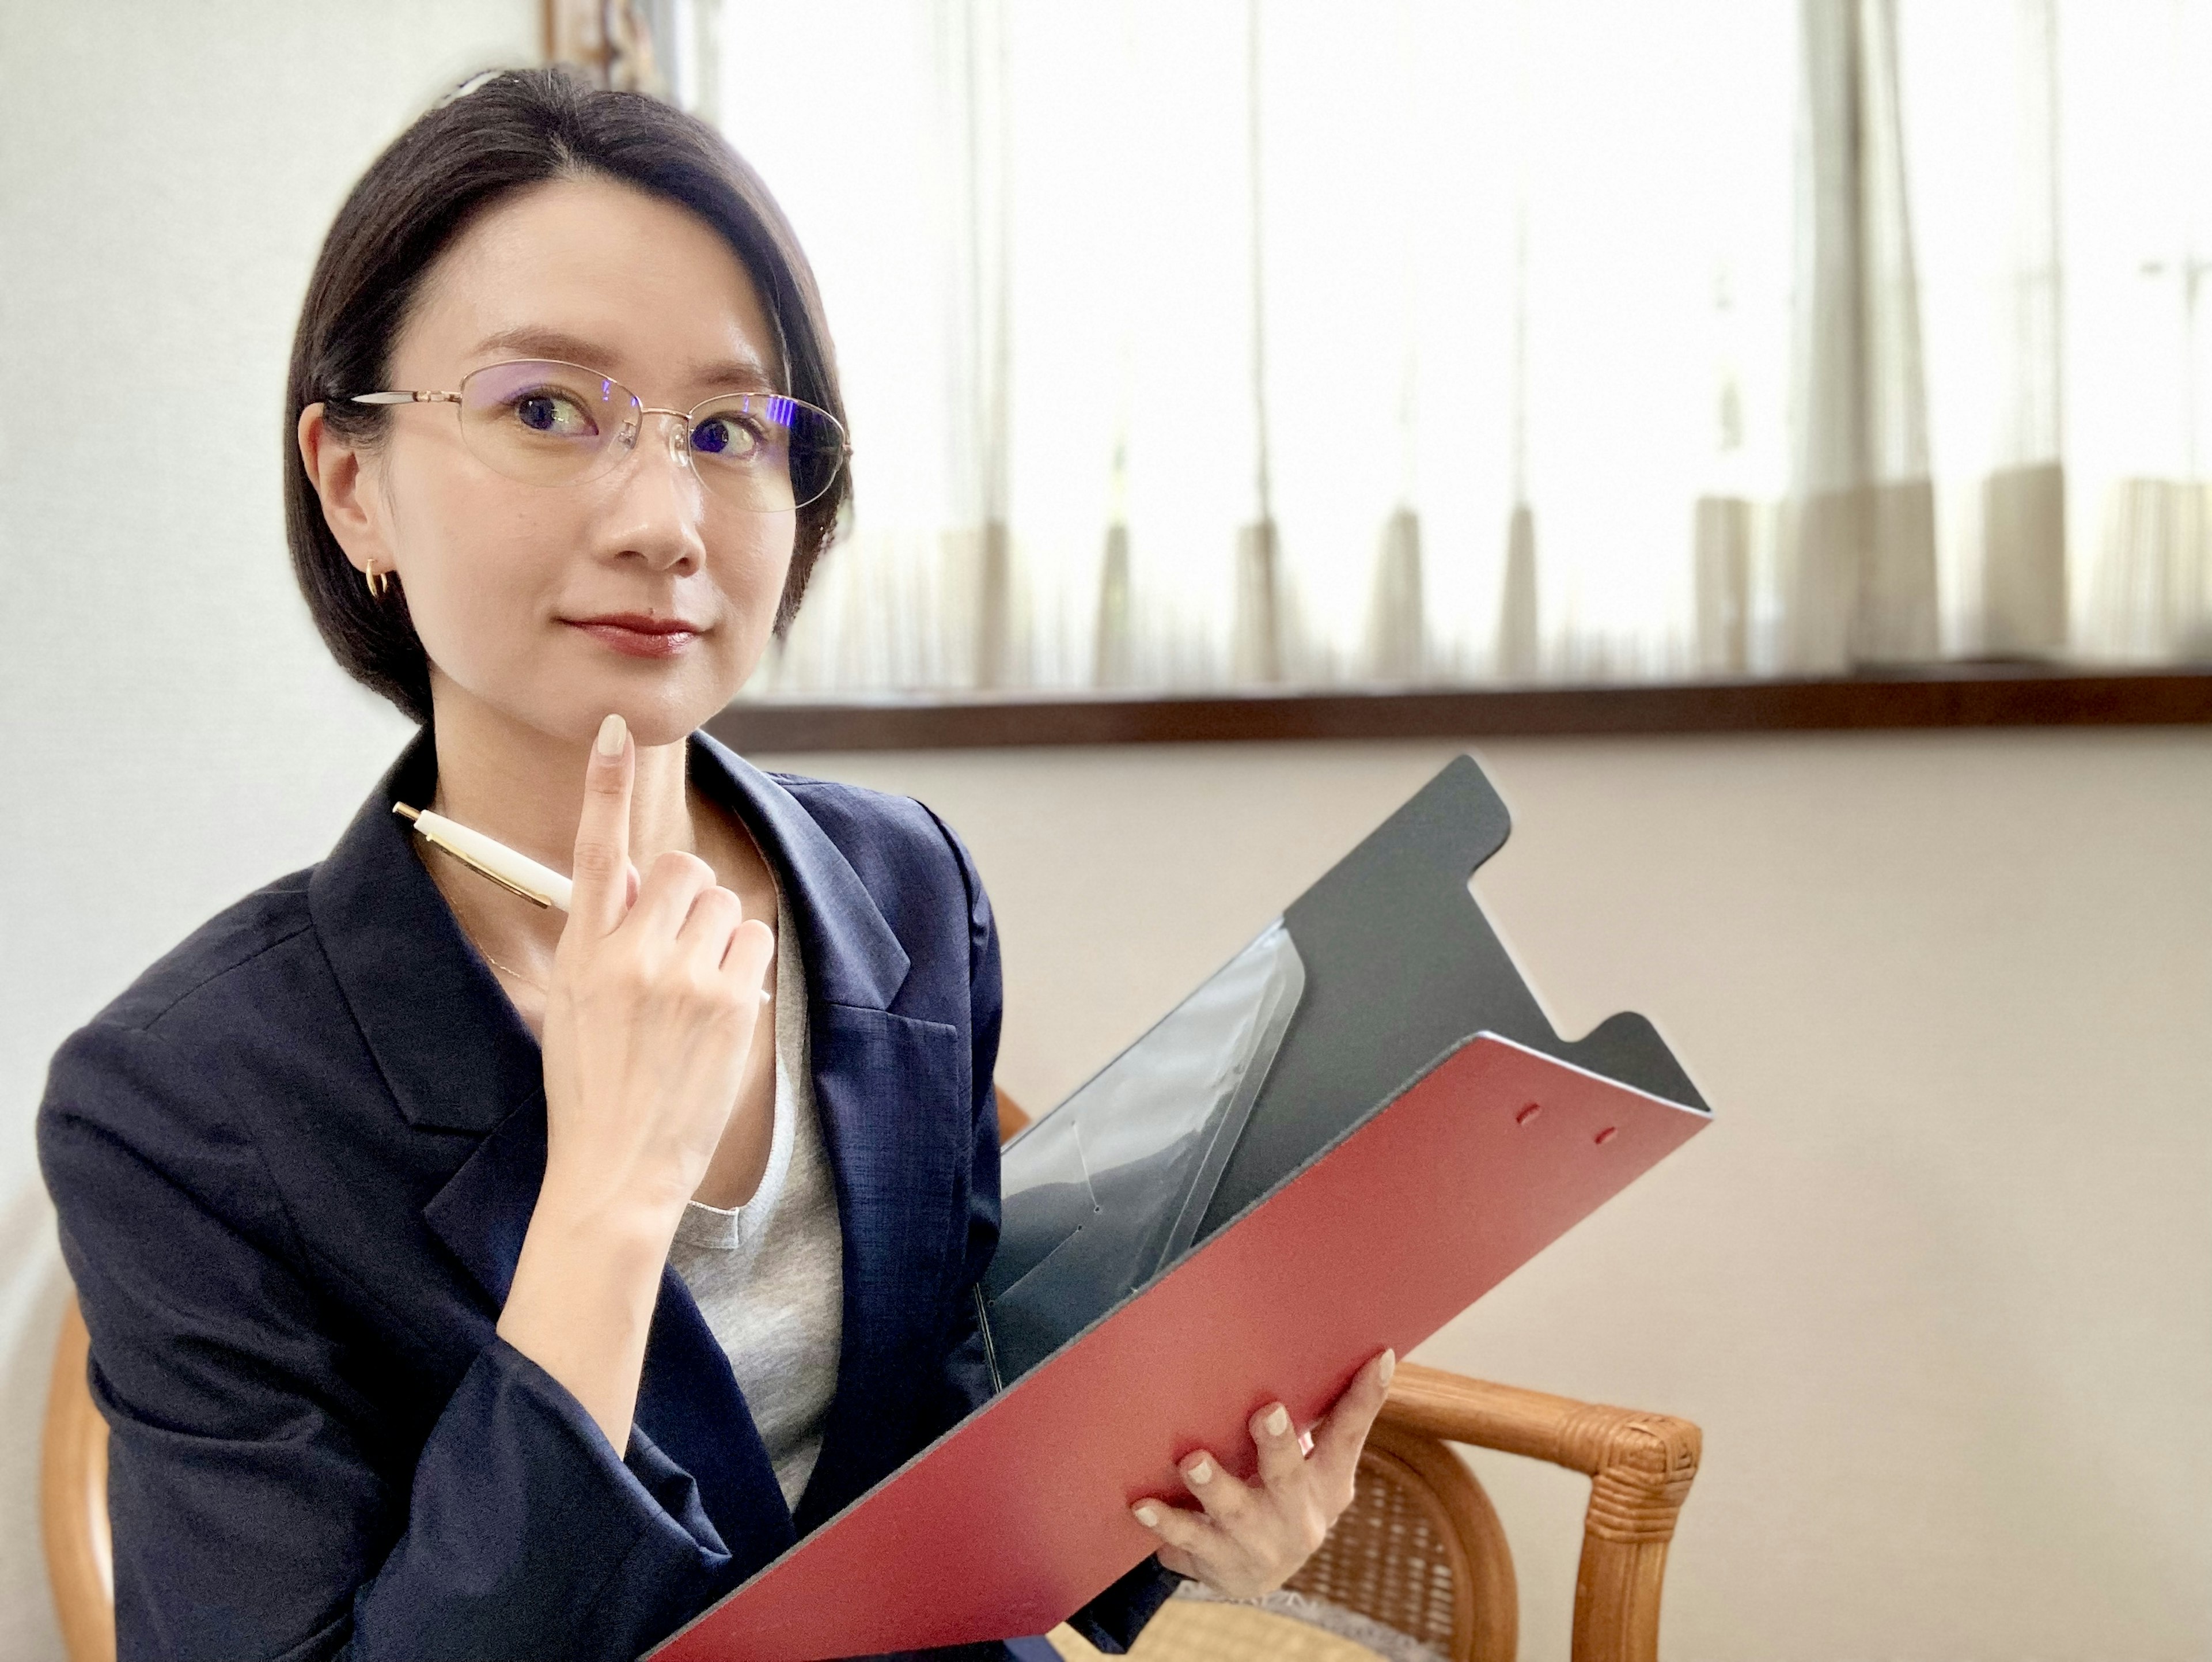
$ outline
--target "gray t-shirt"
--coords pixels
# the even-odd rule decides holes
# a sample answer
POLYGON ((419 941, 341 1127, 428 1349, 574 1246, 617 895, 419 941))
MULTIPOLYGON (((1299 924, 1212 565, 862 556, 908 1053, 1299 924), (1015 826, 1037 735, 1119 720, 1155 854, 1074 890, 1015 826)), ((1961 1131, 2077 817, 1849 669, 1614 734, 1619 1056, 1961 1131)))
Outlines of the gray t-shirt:
POLYGON ((806 980, 790 909, 779 896, 773 1128, 768 1164, 755 1195, 741 1207, 722 1210, 691 1202, 678 1225, 670 1257, 730 1361, 787 1504, 796 1505, 819 1455, 822 1422, 835 1390, 842 1330, 842 1240, 836 1195, 813 1094, 809 1056, 806 980))

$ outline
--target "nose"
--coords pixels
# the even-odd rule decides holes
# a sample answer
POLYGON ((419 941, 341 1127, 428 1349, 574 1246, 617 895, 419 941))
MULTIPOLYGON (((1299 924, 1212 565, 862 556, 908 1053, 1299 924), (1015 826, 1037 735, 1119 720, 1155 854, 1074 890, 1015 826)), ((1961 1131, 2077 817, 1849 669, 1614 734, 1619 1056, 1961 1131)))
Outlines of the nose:
POLYGON ((664 429, 672 460, 686 472, 694 472, 690 442, 689 417, 684 411, 648 407, 641 410, 640 418, 642 423, 657 417, 664 418, 664 429))
POLYGON ((622 436, 624 449, 631 453, 618 463, 620 515, 617 522, 617 551, 642 557, 656 569, 696 566, 703 561, 704 485, 692 465, 688 420, 684 412, 647 408, 641 411, 637 424, 622 436), (666 466, 659 465, 654 445, 639 443, 641 425, 664 417, 666 466))
POLYGON ((641 408, 636 418, 617 432, 615 441, 623 452, 632 455, 638 450, 642 429, 656 417, 662 417, 669 459, 684 472, 696 477, 690 434, 690 423, 687 412, 649 407, 641 408))

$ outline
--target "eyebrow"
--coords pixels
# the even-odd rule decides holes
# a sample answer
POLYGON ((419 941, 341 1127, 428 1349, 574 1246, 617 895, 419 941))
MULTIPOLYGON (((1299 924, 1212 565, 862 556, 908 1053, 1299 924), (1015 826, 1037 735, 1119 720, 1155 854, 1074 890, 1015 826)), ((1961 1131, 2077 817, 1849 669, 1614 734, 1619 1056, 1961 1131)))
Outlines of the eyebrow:
MULTIPOLYGON (((532 325, 495 332, 476 344, 471 357, 513 353, 570 362, 591 368, 619 356, 600 344, 557 330, 532 325)), ((719 360, 694 366, 689 374, 692 385, 775 392, 781 390, 778 380, 756 359, 749 356, 719 360)))

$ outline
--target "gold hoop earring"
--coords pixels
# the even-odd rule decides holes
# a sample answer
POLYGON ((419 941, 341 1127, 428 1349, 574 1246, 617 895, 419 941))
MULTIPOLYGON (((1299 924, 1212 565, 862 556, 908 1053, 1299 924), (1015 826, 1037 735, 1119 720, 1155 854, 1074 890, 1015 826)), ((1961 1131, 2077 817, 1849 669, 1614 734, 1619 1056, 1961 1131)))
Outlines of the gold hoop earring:
POLYGON ((373 600, 382 600, 393 581, 390 574, 378 571, 372 559, 365 569, 364 576, 369 594, 373 600))

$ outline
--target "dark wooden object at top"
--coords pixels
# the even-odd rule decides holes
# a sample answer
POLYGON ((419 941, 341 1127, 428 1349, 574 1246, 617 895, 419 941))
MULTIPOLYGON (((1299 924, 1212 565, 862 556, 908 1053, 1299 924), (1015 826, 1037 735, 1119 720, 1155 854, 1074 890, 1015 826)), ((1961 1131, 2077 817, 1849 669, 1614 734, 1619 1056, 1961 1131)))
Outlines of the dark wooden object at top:
POLYGON ((1176 697, 1098 694, 1027 698, 946 697, 811 703, 738 701, 708 722, 709 732, 742 751, 773 752, 1195 742, 1475 738, 1933 728, 2212 724, 2212 673, 2201 670, 2119 673, 2072 673, 2010 664, 1948 666, 1907 675, 1707 683, 1437 690, 1343 691, 1176 697))

